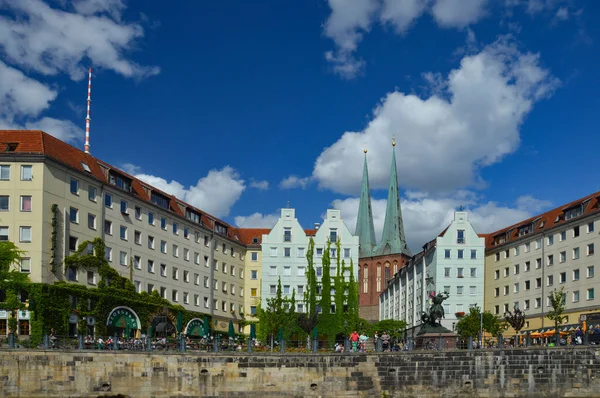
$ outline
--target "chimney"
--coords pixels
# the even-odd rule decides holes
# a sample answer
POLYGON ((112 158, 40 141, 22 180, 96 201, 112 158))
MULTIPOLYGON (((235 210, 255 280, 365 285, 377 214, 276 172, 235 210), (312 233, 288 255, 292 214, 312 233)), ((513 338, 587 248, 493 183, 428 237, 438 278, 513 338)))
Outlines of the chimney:
POLYGON ((320 223, 314 223, 314 229, 317 230, 319 229, 320 225, 320 223))

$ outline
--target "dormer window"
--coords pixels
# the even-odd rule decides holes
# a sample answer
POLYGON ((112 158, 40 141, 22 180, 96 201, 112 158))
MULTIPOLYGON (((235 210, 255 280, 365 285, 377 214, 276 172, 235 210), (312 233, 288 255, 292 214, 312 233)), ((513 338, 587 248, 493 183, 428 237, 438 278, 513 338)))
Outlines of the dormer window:
POLYGON ((519 227, 518 234, 519 237, 522 236, 529 234, 533 232, 532 224, 527 224, 527 225, 519 227))
POLYGON ((151 202, 163 208, 168 209, 169 209, 169 199, 155 192, 152 192, 151 197, 151 202))
POLYGON ((18 143, 6 143, 5 152, 15 152, 18 146, 18 143))
POLYGON ((109 182, 110 184, 130 193, 131 191, 131 179, 128 178, 120 175, 111 170, 109 174, 109 182))
POLYGON ((215 232, 222 235, 227 235, 227 227, 226 227, 223 225, 216 223, 215 224, 215 232))
POLYGON ((252 241, 253 244, 258 244, 258 240, 259 242, 258 238, 253 238, 252 241))
POLYGON ((564 215, 565 220, 568 220, 582 215, 583 211, 583 206, 580 204, 572 208, 565 210, 564 215))
POLYGON ((186 209, 186 219, 187 219, 198 224, 200 224, 201 220, 201 215, 198 213, 192 210, 188 209, 186 209))

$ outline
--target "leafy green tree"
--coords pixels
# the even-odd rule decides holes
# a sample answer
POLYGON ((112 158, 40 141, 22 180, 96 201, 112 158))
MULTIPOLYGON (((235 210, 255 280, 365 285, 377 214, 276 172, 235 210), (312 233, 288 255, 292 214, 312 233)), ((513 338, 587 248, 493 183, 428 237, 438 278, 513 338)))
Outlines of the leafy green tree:
POLYGON ((276 336, 281 328, 285 340, 295 331, 297 320, 295 309, 295 289, 291 298, 282 295, 281 280, 279 278, 275 297, 267 299, 267 308, 259 308, 259 338, 265 340, 271 335, 276 336))
POLYGON ((19 292, 26 288, 28 283, 28 275, 20 272, 17 268, 20 265, 21 259, 26 253, 18 248, 13 242, 3 241, 0 244, 0 291, 4 291, 5 301, 0 302, 0 308, 8 311, 12 314, 8 321, 8 326, 11 331, 16 331, 17 323, 16 311, 25 309, 26 305, 20 301, 19 292))
POLYGON ((565 299, 564 286, 559 289, 561 290, 554 289, 550 296, 549 296, 552 309, 545 316, 552 321, 554 321, 555 329, 555 337, 558 346, 560 340, 559 325, 563 323, 567 317, 563 315, 565 308, 565 299))
POLYGON ((496 335, 506 330, 506 324, 498 317, 487 311, 481 313, 481 309, 478 307, 471 307, 469 313, 459 320, 456 326, 459 336, 465 338, 478 336, 482 325, 483 327, 483 331, 487 332, 493 335, 496 335))

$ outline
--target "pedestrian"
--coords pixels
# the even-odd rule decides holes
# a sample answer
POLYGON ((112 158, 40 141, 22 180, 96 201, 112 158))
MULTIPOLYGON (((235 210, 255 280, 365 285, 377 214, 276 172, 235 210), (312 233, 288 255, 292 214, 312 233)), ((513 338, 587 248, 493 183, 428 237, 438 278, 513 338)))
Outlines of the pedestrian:
POLYGON ((355 352, 357 351, 359 339, 359 336, 356 330, 354 330, 350 336, 350 340, 352 345, 352 351, 355 352))

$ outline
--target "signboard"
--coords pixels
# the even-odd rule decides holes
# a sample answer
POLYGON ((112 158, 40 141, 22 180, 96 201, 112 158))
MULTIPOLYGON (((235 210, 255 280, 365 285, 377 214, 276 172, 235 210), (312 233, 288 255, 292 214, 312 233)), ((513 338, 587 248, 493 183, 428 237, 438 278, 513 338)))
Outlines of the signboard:
POLYGON ((596 323, 600 324, 600 312, 596 312, 598 313, 584 314, 580 315, 580 322, 587 321, 588 324, 592 323, 596 324, 596 323))
POLYGON ((22 320, 26 320, 30 319, 30 312, 26 310, 19 310, 18 313, 18 319, 22 320))
POLYGON ((73 324, 78 323, 78 315, 76 314, 71 314, 69 318, 69 323, 73 324))
POLYGON ((0 319, 7 319, 8 317, 8 311, 4 310, 0 310, 0 319))
POLYGON ((197 318, 193 318, 195 319, 190 320, 186 327, 185 332, 186 336, 194 336, 201 337, 205 335, 204 325, 203 321, 197 318))
POLYGON ((129 330, 134 329, 140 329, 139 319, 133 310, 127 307, 117 307, 110 313, 107 322, 107 326, 113 326, 111 327, 121 328, 129 330))

